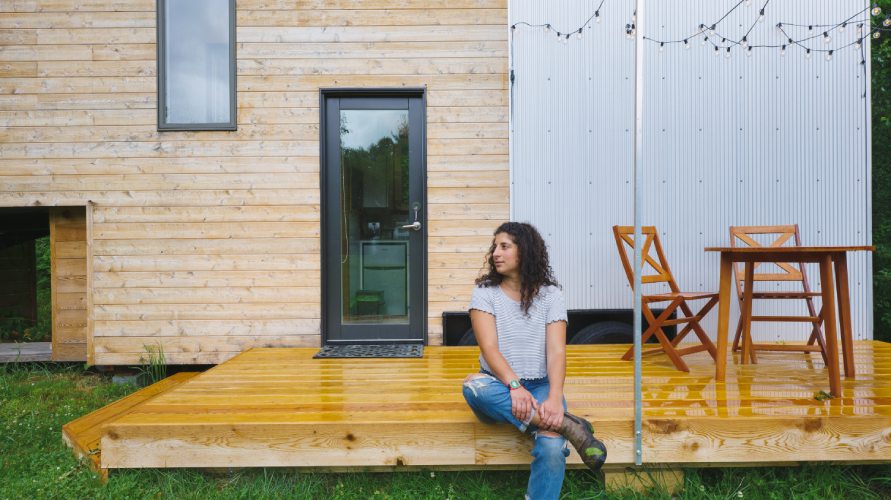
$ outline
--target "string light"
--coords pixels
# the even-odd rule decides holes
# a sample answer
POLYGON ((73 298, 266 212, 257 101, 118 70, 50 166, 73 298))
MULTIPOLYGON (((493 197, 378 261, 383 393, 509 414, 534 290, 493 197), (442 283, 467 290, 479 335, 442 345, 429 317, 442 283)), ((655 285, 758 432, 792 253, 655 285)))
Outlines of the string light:
MULTIPOLYGON (((754 53, 754 49, 777 48, 782 57, 790 47, 797 45, 805 49, 805 58, 810 59, 813 52, 823 53, 828 62, 837 51, 849 47, 862 49, 862 39, 870 37, 877 39, 881 37, 881 31, 891 31, 891 16, 887 16, 871 28, 864 30, 864 23, 870 20, 869 16, 881 16, 882 10, 876 3, 836 24, 809 24, 805 25, 785 22, 778 22, 775 26, 787 41, 780 44, 753 43, 749 37, 759 22, 763 22, 766 16, 766 10, 771 0, 765 0, 758 9, 758 16, 741 38, 729 37, 718 32, 719 25, 732 13, 743 4, 747 6, 752 4, 752 0, 743 0, 736 3, 718 20, 709 24, 699 23, 697 31, 676 40, 660 40, 644 36, 642 40, 658 44, 658 52, 664 52, 668 46, 681 43, 686 51, 692 47, 692 40, 700 37, 700 45, 712 44, 716 56, 723 50, 726 58, 731 58, 731 47, 738 46, 743 48, 746 55, 750 57, 754 53), (848 25, 856 23, 857 38, 846 44, 833 46, 832 30, 843 34, 848 25), (793 37, 787 31, 787 27, 806 27, 809 34, 802 38, 793 37), (826 48, 813 47, 807 42, 820 36, 826 48), (867 19, 856 19, 866 13, 867 19)), ((549 23, 535 25, 525 22, 511 24, 511 44, 513 40, 513 34, 520 25, 553 33, 561 44, 566 45, 570 39, 577 40, 584 39, 584 29, 592 29, 591 22, 600 23, 603 19, 602 8, 606 0, 601 0, 593 14, 579 27, 573 30, 557 30, 549 23)), ((625 24, 625 32, 628 39, 634 39, 636 35, 636 10, 632 12, 631 21, 625 24)))

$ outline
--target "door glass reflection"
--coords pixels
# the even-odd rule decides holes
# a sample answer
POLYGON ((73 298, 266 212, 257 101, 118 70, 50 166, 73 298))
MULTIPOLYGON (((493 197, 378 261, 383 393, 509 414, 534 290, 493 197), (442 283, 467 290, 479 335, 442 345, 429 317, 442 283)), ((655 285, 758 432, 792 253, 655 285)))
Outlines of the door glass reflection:
POLYGON ((341 110, 340 115, 341 205, 341 231, 342 321, 346 324, 408 324, 408 296, 409 231, 400 227, 412 222, 409 216, 409 148, 408 143, 409 123, 407 110, 341 110))

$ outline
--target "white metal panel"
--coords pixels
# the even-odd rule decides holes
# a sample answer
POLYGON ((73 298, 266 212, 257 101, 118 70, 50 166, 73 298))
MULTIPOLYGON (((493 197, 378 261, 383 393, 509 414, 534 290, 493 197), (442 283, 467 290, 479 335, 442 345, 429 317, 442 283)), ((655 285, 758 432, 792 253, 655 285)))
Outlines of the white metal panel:
MULTIPOLYGON (((673 272, 683 289, 717 291, 718 255, 704 253, 703 247, 729 245, 728 226, 799 223, 804 245, 858 245, 871 243, 870 166, 868 140, 869 101, 860 53, 852 47, 835 53, 831 62, 818 53, 806 60, 803 49, 791 47, 783 57, 777 49, 755 49, 749 58, 737 47, 728 58, 714 55, 710 45, 702 46, 698 37, 690 50, 648 43, 645 58, 643 211, 645 224, 658 226, 673 272)), ((548 242, 553 264, 571 308, 630 308, 632 296, 612 237, 611 226, 632 224, 633 43, 623 32, 633 13, 633 0, 609 0, 601 9, 602 21, 585 30, 583 39, 560 43, 553 34, 521 26, 513 33, 512 67, 516 78, 512 90, 512 218, 537 225, 548 242)), ((748 37, 752 44, 782 43, 776 23, 823 24, 839 22, 867 6, 863 0, 820 0, 806 3, 778 0, 769 3, 764 22, 758 24, 748 37)), ((647 37, 679 40, 721 17, 737 0, 648 1, 647 37)), ((576 29, 600 6, 600 0, 510 0, 510 22, 549 23, 562 32, 576 29)), ((854 338, 872 339, 871 256, 864 253, 851 255, 849 265, 854 338)), ((743 5, 720 24, 726 36, 740 38, 758 15, 761 2, 743 5)), ((802 340, 810 333, 806 325, 758 325, 756 339, 773 340, 794 330, 802 340)), ((804 313, 804 304, 761 304, 755 314, 804 313)), ((809 42, 816 49, 846 44, 858 36, 852 25, 826 46, 819 37, 809 42)), ((819 274, 814 266, 809 269, 812 287, 819 289, 819 274)), ((708 331, 715 331, 716 312, 705 322, 708 331)), ((788 28, 792 32, 805 37, 809 28, 788 28)))

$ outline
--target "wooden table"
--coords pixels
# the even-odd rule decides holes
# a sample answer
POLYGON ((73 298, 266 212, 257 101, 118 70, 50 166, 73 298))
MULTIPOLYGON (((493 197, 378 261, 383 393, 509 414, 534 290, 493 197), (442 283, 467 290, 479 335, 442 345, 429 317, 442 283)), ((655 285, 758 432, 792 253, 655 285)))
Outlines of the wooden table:
MULTIPOLYGON (((716 371, 716 381, 725 381, 726 370, 733 262, 745 262, 745 288, 744 297, 751 297, 754 267, 755 263, 766 262, 786 262, 819 263, 820 271, 824 326, 830 383, 830 393, 834 396, 841 396, 841 384, 839 370, 836 322, 839 318, 845 377, 854 377, 853 346, 846 255, 849 251, 874 251, 874 246, 825 246, 821 247, 706 247, 705 251, 720 252, 720 276, 716 371), (838 302, 837 306, 833 287, 837 294, 838 302)), ((751 300, 744 301, 744 308, 751 308, 751 300)))

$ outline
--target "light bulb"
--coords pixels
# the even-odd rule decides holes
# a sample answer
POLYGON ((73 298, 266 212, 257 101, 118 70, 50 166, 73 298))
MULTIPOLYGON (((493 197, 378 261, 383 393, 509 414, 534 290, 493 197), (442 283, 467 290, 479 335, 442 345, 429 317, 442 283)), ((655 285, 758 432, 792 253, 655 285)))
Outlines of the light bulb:
POLYGON ((753 52, 752 49, 751 45, 750 47, 748 47, 746 51, 746 55, 749 57, 751 57, 753 52))
POLYGON ((706 36, 701 40, 701 45, 704 46, 705 46, 710 37, 706 36))
POLYGON ((858 39, 855 43, 855 47, 858 49, 860 49, 862 45, 862 41, 858 39))
POLYGON ((717 57, 719 55, 720 51, 719 52, 719 47, 715 46, 714 51, 714 55, 717 57))
POLYGON ((876 39, 880 38, 881 34, 879 31, 875 31, 872 36, 873 36, 874 39, 876 39))
POLYGON ((746 6, 750 6, 751 4, 751 0, 745 0, 745 4, 746 6))
POLYGON ((685 50, 689 50, 691 48, 691 44, 689 43, 687 39, 685 39, 684 42, 684 46, 685 50))
POLYGON ((763 8, 761 8, 759 14, 758 22, 763 22, 765 17, 765 9, 763 8))
POLYGON ((824 32, 823 35, 823 40, 825 44, 829 44, 831 42, 831 38, 828 32, 824 32))
POLYGON ((602 22, 601 21, 601 19, 599 11, 600 10, 596 11, 595 12, 595 21, 598 23, 602 22))
POLYGON ((871 14, 874 16, 878 16, 881 15, 882 11, 882 9, 878 6, 876 5, 875 4, 871 10, 871 14))
POLYGON ((826 53, 825 58, 826 61, 832 61, 833 51, 831 50, 826 53))
POLYGON ((747 37, 744 36, 741 41, 740 44, 741 47, 746 48, 748 45, 747 37))
POLYGON ((786 45, 782 45, 780 50, 780 54, 781 56, 785 56, 786 54, 786 45))
POLYGON ((660 53, 664 52, 664 47, 665 43, 664 42, 660 42, 659 51, 660 53))
POLYGON ((727 47, 725 53, 725 58, 729 59, 731 56, 730 47, 727 47))
POLYGON ((845 22, 841 24, 837 29, 839 33, 844 33, 844 32, 846 28, 846 22, 845 22))
POLYGON ((857 32, 858 36, 862 36, 863 26, 863 24, 862 23, 857 25, 857 32))
POLYGON ((891 18, 885 18, 882 23, 884 27, 891 27, 891 18))
POLYGON ((810 59, 811 59, 812 54, 811 53, 811 49, 807 49, 805 57, 809 60, 810 59))

